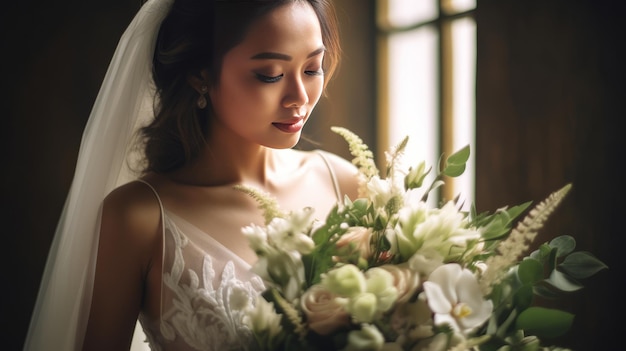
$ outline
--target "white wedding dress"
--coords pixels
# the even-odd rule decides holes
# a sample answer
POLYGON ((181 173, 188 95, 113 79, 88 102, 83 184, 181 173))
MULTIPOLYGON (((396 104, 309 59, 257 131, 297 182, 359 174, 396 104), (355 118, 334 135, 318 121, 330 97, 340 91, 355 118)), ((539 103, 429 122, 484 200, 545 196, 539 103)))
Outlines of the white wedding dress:
MULTIPOLYGON (((141 181, 152 189, 160 204, 163 227, 163 266, 161 294, 161 320, 150 320, 142 315, 138 316, 143 332, 138 325, 131 350, 176 351, 203 351, 254 350, 252 332, 243 322, 244 308, 249 305, 253 305, 257 295, 264 291, 264 283, 260 277, 251 272, 251 266, 215 239, 192 224, 164 208, 156 190, 145 181, 141 181)), ((316 151, 325 162, 332 180, 337 201, 341 200, 340 189, 334 172, 322 151, 316 151)))
MULTIPOLYGON (((159 198, 163 223, 163 253, 162 314, 160 320, 150 320, 141 314, 139 319, 151 349, 157 351, 174 350, 178 351, 195 350, 248 350, 253 340, 251 331, 242 322, 243 310, 248 304, 253 304, 256 296, 265 288, 261 278, 250 272, 250 265, 213 238, 193 225, 164 208, 159 198)), ((158 199, 158 194, 149 184, 144 183, 150 186, 158 199)))

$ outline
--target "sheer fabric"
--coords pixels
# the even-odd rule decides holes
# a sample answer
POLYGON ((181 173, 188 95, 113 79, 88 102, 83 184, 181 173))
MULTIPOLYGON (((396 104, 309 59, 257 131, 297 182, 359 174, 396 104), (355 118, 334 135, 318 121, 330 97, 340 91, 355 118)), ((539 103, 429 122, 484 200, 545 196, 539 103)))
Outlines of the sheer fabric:
POLYGON ((142 7, 121 38, 108 69, 84 131, 72 184, 49 252, 40 287, 23 350, 77 350, 82 345, 93 285, 100 219, 100 206, 103 198, 115 187, 131 178, 126 166, 127 156, 135 130, 142 115, 150 117, 151 95, 151 62, 159 26, 171 7, 173 0, 149 0, 142 7))
POLYGON ((161 317, 157 320, 151 320, 141 313, 139 317, 151 349, 155 351, 192 351, 201 350, 206 351, 249 350, 254 340, 250 329, 242 322, 245 308, 254 304, 257 295, 264 290, 264 284, 260 277, 251 272, 250 265, 205 232, 163 207, 157 192, 149 183, 141 181, 151 188, 160 203, 163 228, 163 266, 161 294, 161 317))

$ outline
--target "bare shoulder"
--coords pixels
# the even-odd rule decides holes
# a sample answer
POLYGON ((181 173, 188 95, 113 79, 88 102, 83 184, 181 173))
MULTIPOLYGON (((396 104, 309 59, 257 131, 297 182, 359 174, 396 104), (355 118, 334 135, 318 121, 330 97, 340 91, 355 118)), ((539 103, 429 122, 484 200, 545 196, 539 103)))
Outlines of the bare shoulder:
POLYGON ((318 150, 318 152, 323 154, 336 176, 341 192, 347 195, 353 200, 357 198, 358 192, 358 170, 354 164, 342 157, 331 152, 318 150))
POLYGON ((159 238, 160 219, 161 213, 160 206, 156 196, 150 187, 141 182, 133 181, 117 188, 107 195, 103 203, 101 227, 102 231, 102 239, 115 241, 119 240, 123 242, 127 245, 133 246, 136 250, 146 251, 150 251, 155 240, 159 238))

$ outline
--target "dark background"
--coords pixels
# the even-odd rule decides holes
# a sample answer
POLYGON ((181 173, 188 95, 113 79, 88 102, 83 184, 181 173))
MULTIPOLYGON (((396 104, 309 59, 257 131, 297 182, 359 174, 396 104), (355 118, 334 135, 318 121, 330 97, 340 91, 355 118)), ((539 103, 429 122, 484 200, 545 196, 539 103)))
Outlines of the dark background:
MULTIPOLYGON (((476 204, 479 210, 492 210, 502 206, 540 200, 567 183, 573 183, 573 190, 551 218, 537 244, 562 233, 575 236, 579 249, 591 251, 611 267, 583 283, 588 287, 551 304, 577 314, 572 332, 555 342, 580 350, 597 350, 620 344, 624 299, 619 289, 624 280, 622 257, 625 213, 623 168, 625 145, 623 128, 625 88, 624 25, 626 6, 619 0, 479 0, 476 15, 478 39, 477 93, 476 204)), ((0 69, 2 120, 0 147, 4 161, 0 181, 3 204, 2 219, 2 289, 0 350, 21 350, 48 249, 71 180, 83 128, 118 39, 140 5, 140 0, 7 2, 0 14, 1 62, 0 69)), ((344 145, 332 133, 320 133, 333 123, 352 129, 373 147, 376 131, 375 98, 374 63, 375 44, 373 22, 375 6, 373 0, 338 0, 346 58, 336 81, 330 86, 329 99, 318 108, 319 119, 309 129, 325 148, 345 155, 344 145)))

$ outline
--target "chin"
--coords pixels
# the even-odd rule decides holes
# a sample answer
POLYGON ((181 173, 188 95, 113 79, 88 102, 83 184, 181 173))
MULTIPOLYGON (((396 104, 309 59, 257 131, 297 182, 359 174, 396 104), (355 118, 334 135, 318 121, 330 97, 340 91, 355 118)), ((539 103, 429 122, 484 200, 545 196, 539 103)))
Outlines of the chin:
POLYGON ((265 145, 268 147, 275 149, 288 149, 292 148, 296 146, 300 140, 300 133, 297 133, 297 135, 292 135, 288 137, 282 138, 279 140, 275 140, 265 145))

